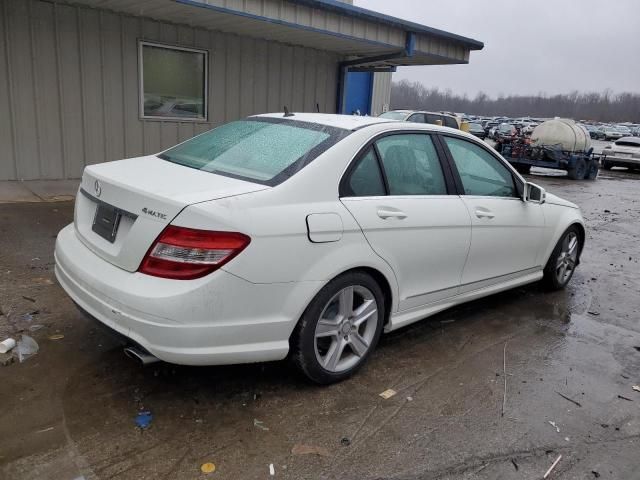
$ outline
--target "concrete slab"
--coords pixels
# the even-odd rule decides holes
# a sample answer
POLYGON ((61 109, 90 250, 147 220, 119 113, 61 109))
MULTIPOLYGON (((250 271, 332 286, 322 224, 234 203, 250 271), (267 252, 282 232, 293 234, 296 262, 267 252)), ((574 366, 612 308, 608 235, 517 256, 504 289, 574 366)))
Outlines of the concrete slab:
POLYGON ((37 202, 42 200, 29 190, 24 184, 24 182, 16 181, 2 181, 0 184, 0 203, 27 202, 37 202))
POLYGON ((25 186, 34 194, 46 201, 54 201, 69 200, 75 197, 80 181, 80 179, 75 179, 73 180, 44 180, 24 181, 25 186))
POLYGON ((74 198, 78 188, 80 180, 44 180, 22 181, 0 181, 0 203, 29 202, 35 202, 68 201, 74 198))

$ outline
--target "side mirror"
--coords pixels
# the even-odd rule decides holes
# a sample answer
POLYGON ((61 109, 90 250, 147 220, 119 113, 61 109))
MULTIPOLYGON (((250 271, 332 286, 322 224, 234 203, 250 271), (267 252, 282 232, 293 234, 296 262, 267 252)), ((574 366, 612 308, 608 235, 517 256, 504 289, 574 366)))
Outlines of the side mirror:
POLYGON ((546 197, 546 191, 541 187, 528 181, 525 185, 524 200, 528 202, 534 203, 541 204, 545 203, 546 197))

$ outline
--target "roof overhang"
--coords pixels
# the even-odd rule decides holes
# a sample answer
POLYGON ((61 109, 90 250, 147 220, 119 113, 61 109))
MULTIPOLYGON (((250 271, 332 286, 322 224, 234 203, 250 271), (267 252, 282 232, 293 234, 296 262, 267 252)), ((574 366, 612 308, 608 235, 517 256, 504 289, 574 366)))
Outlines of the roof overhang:
POLYGON ((468 63, 470 50, 482 50, 483 44, 475 40, 332 0, 91 0, 72 0, 73 3, 195 27, 276 41, 290 45, 309 47, 338 54, 349 63, 349 69, 388 69, 403 65, 424 65, 468 63))

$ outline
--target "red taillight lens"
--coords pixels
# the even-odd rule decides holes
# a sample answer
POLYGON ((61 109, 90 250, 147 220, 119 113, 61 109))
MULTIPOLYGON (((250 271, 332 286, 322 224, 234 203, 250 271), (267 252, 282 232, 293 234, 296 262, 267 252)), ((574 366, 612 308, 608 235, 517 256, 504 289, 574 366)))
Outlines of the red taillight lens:
POLYGON ((158 237, 145 256, 138 270, 142 273, 154 276, 173 279, 195 279, 206 275, 216 270, 240 253, 250 242, 250 238, 242 233, 213 231, 192 229, 169 225, 158 237))

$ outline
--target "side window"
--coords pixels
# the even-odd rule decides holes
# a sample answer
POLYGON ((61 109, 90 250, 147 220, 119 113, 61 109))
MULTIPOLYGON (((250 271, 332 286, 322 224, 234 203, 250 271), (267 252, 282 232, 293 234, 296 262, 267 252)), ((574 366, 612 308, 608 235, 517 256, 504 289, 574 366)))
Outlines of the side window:
POLYGON ((408 119, 409 122, 424 123, 426 123, 425 116, 425 115, 421 113, 418 113, 411 115, 408 119))
POLYGON ((481 147, 463 139, 448 137, 444 138, 461 178, 465 193, 467 195, 506 197, 518 197, 513 177, 511 173, 498 159, 481 147))
POLYGON ((427 123, 432 124, 436 124, 437 121, 442 121, 442 117, 440 115, 428 113, 426 115, 426 119, 427 123))
POLYGON ((384 137, 376 142, 388 184, 390 195, 447 195, 445 180, 436 150, 430 136, 423 134, 398 134, 384 137))
POLYGON ((444 115, 446 116, 443 116, 444 120, 444 126, 456 129, 459 129, 458 124, 455 118, 448 116, 444 115))
POLYGON ((352 197, 377 196, 384 196, 386 193, 382 176, 377 159, 376 155, 372 147, 369 147, 365 155, 361 157, 356 168, 352 171, 341 195, 352 197))

